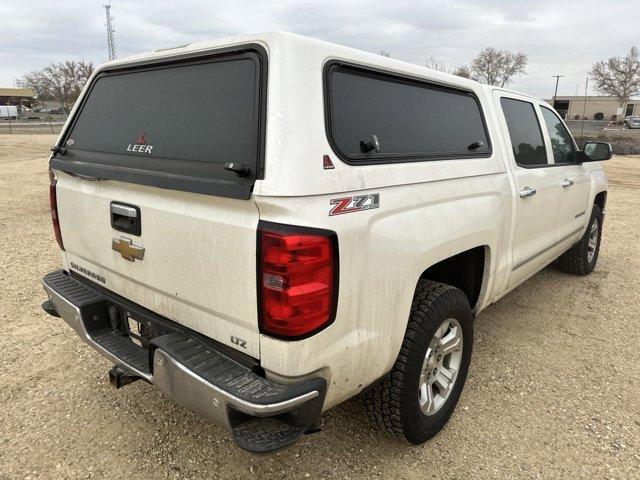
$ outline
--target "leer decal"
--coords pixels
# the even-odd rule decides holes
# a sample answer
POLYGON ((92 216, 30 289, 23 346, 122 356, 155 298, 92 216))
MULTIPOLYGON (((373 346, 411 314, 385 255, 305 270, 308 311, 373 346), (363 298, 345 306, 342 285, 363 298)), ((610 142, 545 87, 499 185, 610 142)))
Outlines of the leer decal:
POLYGON ((138 135, 134 144, 129 144, 126 149, 129 152, 133 152, 151 154, 151 152, 154 147, 153 145, 148 145, 147 143, 146 136, 145 132, 140 132, 138 135))
POLYGON ((330 200, 330 204, 335 206, 329 211, 329 216, 332 216, 361 211, 370 209, 379 208, 379 201, 380 193, 372 193, 374 194, 358 195, 330 200))
POLYGON ((323 158, 323 168, 324 170, 328 170, 335 169, 335 167, 333 163, 328 155, 324 155, 323 158))

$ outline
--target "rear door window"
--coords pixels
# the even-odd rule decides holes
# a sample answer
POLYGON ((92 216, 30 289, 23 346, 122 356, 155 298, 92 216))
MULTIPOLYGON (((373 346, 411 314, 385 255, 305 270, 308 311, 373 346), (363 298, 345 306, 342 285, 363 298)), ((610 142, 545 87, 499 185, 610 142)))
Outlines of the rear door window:
POLYGON ((108 73, 97 77, 66 138, 67 155, 57 158, 71 169, 73 163, 81 164, 88 173, 92 170, 95 176, 165 187, 225 195, 233 190, 233 185, 243 185, 241 196, 248 196, 246 187, 260 174, 262 145, 262 98, 265 94, 261 76, 261 58, 252 52, 170 65, 144 67, 108 73), (249 174, 242 177, 224 167, 228 163, 240 164, 248 169, 249 174))
POLYGON ((338 154, 347 162, 360 163, 379 163, 399 161, 415 161, 453 157, 462 158, 491 155, 491 147, 478 100, 471 92, 441 86, 421 81, 348 67, 337 64, 329 68, 327 75, 327 89, 329 136, 338 154), (374 134, 378 141, 379 149, 367 150, 366 144, 372 141, 374 134))
POLYGON ((520 166, 525 167, 536 167, 548 165, 547 157, 541 129, 538 121, 535 109, 533 104, 529 102, 503 97, 501 100, 501 105, 505 118, 509 132, 512 148, 516 163, 520 166))

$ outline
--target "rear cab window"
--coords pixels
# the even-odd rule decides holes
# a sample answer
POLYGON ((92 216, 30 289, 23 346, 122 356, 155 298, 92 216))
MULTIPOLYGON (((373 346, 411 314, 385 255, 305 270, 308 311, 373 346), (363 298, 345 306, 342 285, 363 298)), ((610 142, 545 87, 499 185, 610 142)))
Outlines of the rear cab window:
POLYGON ((344 161, 351 164, 369 164, 418 161, 456 158, 487 157, 491 155, 491 145, 479 101, 472 92, 443 86, 424 81, 361 68, 334 61, 329 63, 325 69, 325 101, 328 138, 336 153, 344 161))
POLYGON ((103 72, 95 78, 64 140, 67 155, 52 158, 52 167, 74 174, 117 180, 166 188, 239 198, 248 198, 255 179, 261 177, 264 149, 264 115, 266 92, 266 54, 258 47, 249 51, 233 52, 163 64, 148 64, 103 72), (228 163, 240 164, 248 169, 248 175, 242 177, 224 167, 228 163))
POLYGON ((548 165, 547 155, 540 124, 533 104, 529 102, 521 100, 506 97, 502 97, 500 101, 508 129, 513 153, 517 165, 527 168, 544 166, 548 165))

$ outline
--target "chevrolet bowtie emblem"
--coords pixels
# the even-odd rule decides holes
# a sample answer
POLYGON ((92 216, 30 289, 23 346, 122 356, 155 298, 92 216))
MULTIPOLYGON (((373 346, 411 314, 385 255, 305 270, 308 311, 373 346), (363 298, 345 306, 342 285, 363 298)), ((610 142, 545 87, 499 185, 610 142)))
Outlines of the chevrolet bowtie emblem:
POLYGON ((145 248, 139 247, 132 244, 132 240, 122 237, 119 239, 112 239, 112 249, 120 253, 122 257, 127 260, 132 262, 136 259, 143 260, 145 248))

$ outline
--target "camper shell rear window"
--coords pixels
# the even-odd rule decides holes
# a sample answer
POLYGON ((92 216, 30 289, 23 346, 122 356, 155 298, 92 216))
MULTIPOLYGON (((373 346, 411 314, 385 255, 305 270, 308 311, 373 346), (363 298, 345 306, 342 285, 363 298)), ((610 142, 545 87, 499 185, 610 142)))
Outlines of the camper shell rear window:
POLYGON ((64 156, 59 153, 51 159, 51 167, 73 174, 193 192, 237 198, 249 198, 254 181, 263 175, 264 131, 266 96, 266 52, 258 45, 238 51, 223 51, 196 58, 184 58, 161 63, 145 63, 102 72, 94 80, 63 140, 64 156), (241 176, 225 167, 229 162, 248 168, 248 174, 241 176))
POLYGON ((416 78, 348 64, 334 59, 325 66, 325 112, 327 136, 336 154, 344 161, 353 165, 423 161, 453 158, 470 158, 491 156, 492 148, 480 102, 472 91, 442 85, 416 78))

